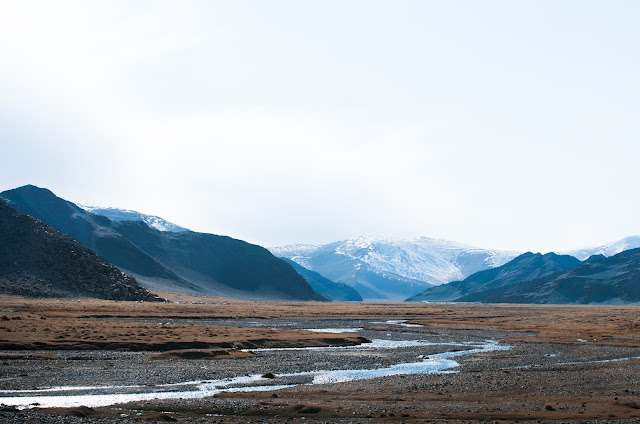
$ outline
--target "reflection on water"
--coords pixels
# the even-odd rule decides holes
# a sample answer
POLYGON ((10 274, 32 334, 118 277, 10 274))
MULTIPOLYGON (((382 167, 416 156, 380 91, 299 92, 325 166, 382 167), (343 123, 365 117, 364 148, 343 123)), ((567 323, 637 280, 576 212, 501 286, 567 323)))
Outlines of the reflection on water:
POLYGON ((360 327, 358 328, 324 328, 311 329, 309 328, 303 330, 307 331, 316 332, 337 333, 356 333, 364 329, 360 327))
POLYGON ((471 342, 450 343, 448 342, 434 342, 423 340, 399 340, 377 339, 373 339, 370 343, 366 343, 358 345, 348 346, 309 347, 266 348, 250 349, 244 349, 244 351, 260 352, 263 351, 293 351, 336 350, 351 350, 364 351, 380 349, 393 349, 432 346, 451 346, 472 347, 477 345, 477 343, 471 342))

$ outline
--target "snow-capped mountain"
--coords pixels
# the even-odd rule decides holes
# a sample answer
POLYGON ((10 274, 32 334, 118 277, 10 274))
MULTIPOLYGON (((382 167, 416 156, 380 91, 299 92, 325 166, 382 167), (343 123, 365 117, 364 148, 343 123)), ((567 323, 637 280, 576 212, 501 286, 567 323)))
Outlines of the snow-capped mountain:
POLYGON ((581 260, 585 260, 593 255, 602 255, 609 257, 615 255, 624 251, 640 247, 640 236, 630 236, 623 239, 600 246, 596 247, 572 250, 563 253, 571 255, 581 260))
POLYGON ((354 288, 366 299, 404 299, 419 293, 431 286, 462 279, 476 272, 502 265, 517 256, 517 252, 511 252, 482 249, 450 241, 423 237, 411 240, 367 237, 360 237, 319 246, 307 245, 294 245, 270 248, 274 255, 290 259, 334 281, 347 284, 354 288))
POLYGON ((78 204, 78 206, 88 212, 106 217, 113 221, 141 221, 145 223, 150 227, 160 231, 171 232, 179 232, 190 231, 190 230, 167 221, 157 216, 147 215, 131 210, 122 209, 107 207, 99 207, 87 206, 78 204))

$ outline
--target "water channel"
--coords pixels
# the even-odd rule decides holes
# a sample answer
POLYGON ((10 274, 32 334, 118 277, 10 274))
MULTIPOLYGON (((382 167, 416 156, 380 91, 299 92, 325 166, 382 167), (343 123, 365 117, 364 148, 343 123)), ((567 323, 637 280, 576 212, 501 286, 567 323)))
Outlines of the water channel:
MULTIPOLYGON (((318 369, 311 367, 302 371, 277 373, 274 378, 264 378, 259 374, 241 375, 218 379, 174 382, 163 384, 138 384, 65 386, 36 388, 32 390, 0 390, 0 404, 21 408, 40 407, 71 407, 80 406, 97 407, 129 402, 159 399, 194 399, 212 396, 220 392, 257 391, 278 390, 299 385, 311 385, 330 384, 392 376, 401 374, 450 373, 460 364, 454 359, 466 355, 509 349, 509 346, 503 345, 494 340, 451 341, 431 340, 423 334, 417 333, 398 337, 400 333, 417 329, 421 326, 407 325, 402 321, 385 321, 401 329, 397 332, 383 333, 387 338, 372 338, 372 343, 347 347, 332 347, 261 349, 252 350, 260 355, 276 354, 281 355, 306 353, 313 354, 349 355, 355 352, 369 357, 384 356, 392 362, 366 368, 318 369), (407 356, 406 351, 411 352, 412 356, 407 356), (419 354, 422 348, 425 354, 419 354)), ((369 335, 362 327, 353 326, 342 328, 337 326, 329 328, 306 328, 312 331, 363 333, 369 335)), ((280 355, 278 361, 283 361, 280 355)))

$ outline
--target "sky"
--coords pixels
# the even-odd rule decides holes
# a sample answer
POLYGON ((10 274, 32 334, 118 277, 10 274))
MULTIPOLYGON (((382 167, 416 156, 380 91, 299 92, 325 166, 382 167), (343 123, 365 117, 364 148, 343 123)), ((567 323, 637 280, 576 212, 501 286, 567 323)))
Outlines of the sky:
POLYGON ((0 191, 34 183, 78 204, 126 208, 156 215, 196 231, 223 234, 266 246, 300 243, 322 244, 360 235, 405 238, 425 236, 448 239, 488 248, 543 252, 598 245, 640 233, 640 54, 640 1, 462 1, 296 1, 0 1, 0 191))

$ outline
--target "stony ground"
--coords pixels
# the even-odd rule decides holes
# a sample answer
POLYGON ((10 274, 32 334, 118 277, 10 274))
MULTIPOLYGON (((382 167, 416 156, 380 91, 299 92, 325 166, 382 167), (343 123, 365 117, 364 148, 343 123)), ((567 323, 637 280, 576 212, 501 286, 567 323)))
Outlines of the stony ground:
MULTIPOLYGON (((46 303, 8 298, 0 300, 0 315, 27 315, 65 318, 71 328, 75 319, 84 322, 151 325, 171 319, 176 328, 189 327, 195 334, 209 327, 240 328, 264 331, 301 328, 361 327, 359 334, 369 339, 417 340, 424 339, 441 342, 456 342, 498 339, 512 347, 508 350, 461 356, 455 373, 406 375, 327 385, 305 385, 274 391, 217 394, 211 398, 147 401, 109 407, 50 410, 0 411, 0 422, 87 423, 136 422, 143 420, 193 422, 342 422, 475 422, 483 420, 509 422, 637 422, 640 418, 640 359, 632 359, 616 362, 594 362, 640 356, 640 337, 636 327, 640 309, 615 307, 537 307, 470 305, 389 305, 343 304, 320 306, 272 303, 260 304, 199 299, 180 304, 133 304, 101 302, 78 302, 46 303), (423 327, 408 327, 384 322, 391 319, 404 319, 423 327)), ((63 385, 142 384, 151 386, 170 382, 213 379, 270 372, 277 376, 285 372, 325 369, 378 368, 401 362, 410 362, 443 350, 443 346, 425 346, 383 351, 352 350, 318 351, 257 351, 255 357, 217 360, 156 360, 148 358, 158 352, 99 350, 0 351, 0 390, 29 389, 63 385)))

